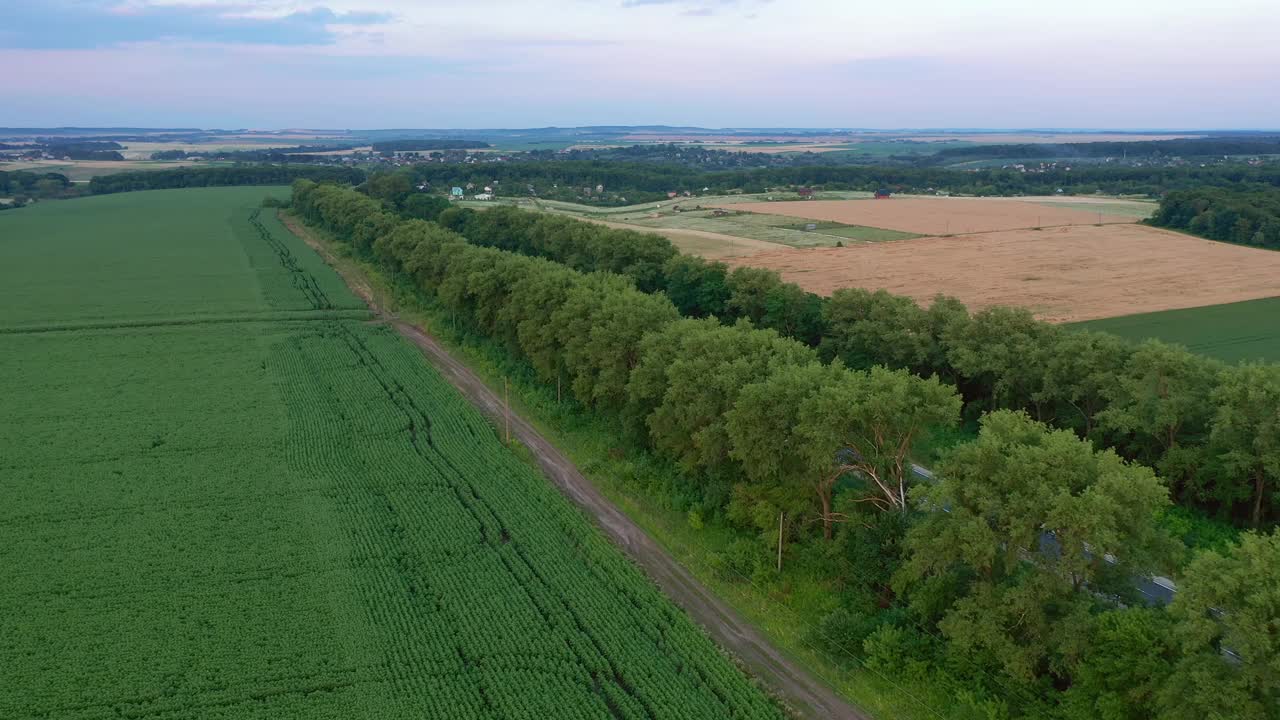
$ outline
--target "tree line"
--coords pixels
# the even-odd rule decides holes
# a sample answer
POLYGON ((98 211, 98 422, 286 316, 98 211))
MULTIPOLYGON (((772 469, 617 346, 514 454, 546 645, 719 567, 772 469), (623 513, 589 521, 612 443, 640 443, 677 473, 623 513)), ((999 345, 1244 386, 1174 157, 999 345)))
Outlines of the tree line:
POLYGON ((317 167, 293 165, 245 165, 222 167, 191 167, 118 173, 93 177, 89 184, 89 192, 96 195, 132 191, 197 187, 263 185, 287 185, 298 179, 347 184, 357 184, 364 181, 365 173, 359 169, 343 167, 317 167))
POLYGON ((1272 249, 1280 251, 1280 189, 1254 190, 1211 188, 1172 191, 1162 198, 1158 210, 1148 222, 1153 225, 1180 230, 1211 239, 1272 249))
POLYGON ((571 218, 502 207, 482 211, 448 208, 434 218, 472 243, 549 259, 584 272, 605 271, 625 275, 642 291, 665 293, 683 317, 715 317, 730 325, 744 319, 815 348, 820 359, 862 369, 883 366, 942 379, 964 399, 964 417, 971 426, 985 412, 1001 409, 1021 410, 1038 420, 1157 469, 1169 481, 1176 502, 1238 524, 1260 527, 1280 520, 1280 469, 1270 457, 1280 448, 1255 444, 1250 433, 1270 430, 1267 414, 1280 415, 1280 365, 1231 366, 1155 340, 1136 345, 1109 334, 1066 328, 1039 321, 1026 309, 998 307, 972 313, 955 298, 939 297, 926 309, 906 297, 856 288, 840 289, 827 299, 806 291, 769 270, 725 265, 678 253, 668 240, 655 234, 615 229, 571 218))
POLYGON ((489 143, 477 140, 457 139, 399 139, 374 142, 371 146, 373 151, 385 153, 466 149, 483 149, 492 147, 489 143))
MULTIPOLYGON (((302 181, 294 185, 293 210, 427 298, 476 336, 489 338, 530 367, 538 379, 679 470, 660 486, 692 513, 720 516, 740 533, 745 551, 722 558, 725 566, 764 579, 774 572, 767 543, 782 530, 791 561, 821 575, 831 594, 818 636, 831 653, 901 680, 928 681, 954 690, 962 705, 985 717, 1130 718, 1278 717, 1280 644, 1272 627, 1280 609, 1280 535, 1245 534, 1240 543, 1198 554, 1189 564, 1155 519, 1171 503, 1165 482, 1152 470, 1023 411, 1003 408, 982 414, 976 439, 958 445, 937 468, 936 482, 920 482, 910 473, 910 451, 925 433, 957 426, 963 418, 962 386, 872 361, 824 361, 823 339, 816 347, 750 321, 686 316, 664 292, 644 292, 630 275, 577 269, 565 263, 484 246, 436 222, 404 218, 400 210, 357 191, 302 181), (1129 578, 1179 567, 1180 592, 1170 608, 1145 607, 1134 595, 1129 578)), ((942 334, 975 343, 964 347, 1018 361, 1022 347, 993 335, 1004 326, 970 320, 942 334)), ((1274 429, 1254 425, 1279 398, 1262 397, 1239 404, 1229 425, 1242 433, 1280 438, 1274 429)), ((924 349, 910 358, 930 363, 933 333, 904 327, 893 344, 924 349)), ((1151 406, 1167 396, 1159 379, 1142 408, 1167 419, 1167 408, 1151 406)), ((847 307, 897 308, 883 295, 869 294, 876 302, 849 302, 847 307)), ((986 380, 1010 393, 1027 389, 996 374, 986 380)), ((679 255, 665 261, 661 281, 679 255)))
POLYGON ((1234 155, 1260 156, 1280 154, 1280 136, 1236 135, 1163 140, 1111 141, 1076 143, 998 144, 944 148, 921 162, 945 163, 963 159, 998 158, 1075 158, 1166 157, 1170 156, 1189 157, 1202 157, 1234 155))
POLYGON ((959 170, 933 167, 895 167, 846 165, 736 168, 728 170, 708 170, 680 165, 614 161, 553 160, 464 163, 423 163, 408 169, 413 186, 424 182, 436 187, 463 186, 470 183, 480 187, 498 184, 499 194, 572 200, 605 206, 632 204, 666 198, 666 193, 723 194, 732 191, 756 193, 778 188, 806 186, 829 190, 875 190, 887 186, 898 192, 926 193, 939 191, 978 196, 1077 194, 1132 194, 1158 197, 1169 191, 1211 187, 1236 187, 1256 190, 1280 187, 1280 165, 1225 164, 1202 167, 1112 167, 1097 164, 1030 172, 1002 169, 959 170), (596 186, 603 186, 603 193, 594 193, 596 186))
POLYGON ((333 151, 353 150, 350 145, 296 145, 298 146, 255 149, 234 150, 218 149, 198 150, 188 151, 179 149, 165 150, 153 152, 149 157, 153 160, 179 160, 196 157, 208 160, 248 163, 333 163, 335 158, 322 154, 333 151))
POLYGON ((74 192, 74 187, 66 175, 59 173, 39 173, 22 170, 18 171, 0 171, 0 196, 7 196, 13 199, 12 204, 0 205, 0 209, 8 209, 24 206, 30 199, 47 199, 63 197, 74 192))
POLYGON ((37 138, 34 144, 24 145, 0 144, 0 150, 18 150, 20 155, 32 155, 38 157, 42 154, 48 154, 60 158, 67 158, 73 160, 108 160, 117 161, 125 159, 119 150, 125 149, 123 145, 113 141, 87 140, 73 140, 50 138, 37 138))

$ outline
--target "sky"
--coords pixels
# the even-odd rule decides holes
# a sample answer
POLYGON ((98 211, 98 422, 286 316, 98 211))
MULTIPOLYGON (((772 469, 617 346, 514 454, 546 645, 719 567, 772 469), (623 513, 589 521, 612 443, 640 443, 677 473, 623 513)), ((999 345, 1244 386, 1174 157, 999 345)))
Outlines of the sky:
POLYGON ((1035 0, 512 0, 0 0, 0 126, 109 126, 239 128, 482 128, 658 124, 712 127, 1239 129, 1280 129, 1280 4, 1272 0, 1078 0, 1066 3, 1035 0))

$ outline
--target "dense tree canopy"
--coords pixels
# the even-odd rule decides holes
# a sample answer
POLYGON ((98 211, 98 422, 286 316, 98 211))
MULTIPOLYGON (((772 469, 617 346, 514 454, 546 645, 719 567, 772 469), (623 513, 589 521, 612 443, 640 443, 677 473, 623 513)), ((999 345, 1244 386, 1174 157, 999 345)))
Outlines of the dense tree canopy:
POLYGON ((641 291, 663 291, 683 316, 714 317, 731 324, 742 319, 817 348, 823 360, 840 359, 847 367, 861 369, 881 365, 925 376, 934 375, 958 388, 969 423, 990 409, 1017 409, 1157 468, 1170 482, 1176 500, 1240 522, 1254 519, 1242 498, 1262 500, 1257 509, 1262 522, 1276 519, 1277 503, 1272 492, 1255 493, 1257 474, 1242 473, 1237 465, 1209 459, 1233 457, 1223 442, 1244 443, 1243 435, 1219 432, 1220 445, 1209 451, 1210 425, 1221 420, 1214 409, 1226 401, 1212 396, 1223 366, 1177 347, 1153 342, 1136 347, 1112 335, 1066 329, 1037 320, 1025 309, 996 307, 972 314, 957 300, 939 296, 925 310, 909 298, 855 288, 841 289, 825 300, 781 279, 775 271, 743 266, 730 271, 724 264, 678 254, 668 240, 655 234, 618 230, 570 218, 501 207, 479 212, 454 208, 440 212, 439 219, 471 243, 548 259, 582 271, 607 271, 629 277, 641 291))
POLYGON ((1161 702, 1160 716, 1174 720, 1227 720, 1273 720, 1280 716, 1280 532, 1267 535, 1245 534, 1239 544, 1226 553, 1206 552, 1188 566, 1182 588, 1170 611, 1176 622, 1174 640, 1181 654, 1161 702))
POLYGON ((1186 231, 1211 239, 1280 250, 1280 191, 1273 187, 1268 189, 1199 187, 1167 193, 1162 199, 1159 208, 1149 222, 1154 225, 1186 231))
POLYGON ((976 656, 980 664, 999 668, 1016 679, 1027 680, 1047 673, 1065 675, 1078 638, 1085 633, 1092 599, 1080 590, 1090 585, 1102 589, 1107 555, 1138 569, 1152 567, 1169 546, 1154 530, 1154 516, 1168 504, 1167 490, 1148 468, 1127 464, 1111 451, 1098 452, 1071 432, 1052 430, 1021 413, 1000 410, 984 417, 978 441, 958 447, 938 471, 938 483, 919 486, 914 498, 932 509, 910 532, 907 542, 912 554, 896 581, 902 589, 954 575, 962 578, 957 594, 938 625, 956 650, 976 656))
POLYGON ((751 193, 777 188, 811 187, 826 190, 874 191, 886 186, 900 192, 936 192, 985 196, 1075 194, 1134 194, 1158 197, 1172 191, 1204 188, 1273 189, 1280 187, 1280 166, 1243 164, 1119 167, 1102 164, 1082 164, 1033 172, 997 168, 972 170, 891 165, 822 164, 821 155, 812 155, 807 165, 788 160, 782 167, 761 167, 778 159, 753 153, 746 165, 723 170, 681 164, 628 162, 625 158, 584 160, 573 154, 529 160, 461 163, 424 163, 411 167, 414 182, 442 188, 472 184, 478 187, 493 186, 504 195, 568 200, 602 206, 626 205, 666 199, 669 192, 698 194, 751 193))
POLYGON ((118 173, 92 177, 89 186, 91 194, 102 194, 143 190, 217 186, 265 185, 287 185, 298 179, 347 184, 355 184, 364 180, 364 172, 353 168, 335 167, 315 167, 291 165, 246 165, 225 167, 191 167, 118 173))
POLYGON ((748 534, 724 561, 760 573, 759 557, 781 553, 780 539, 804 549, 804 572, 822 573, 836 599, 821 622, 821 645, 885 673, 927 674, 939 684, 961 688, 977 712, 996 718, 1276 717, 1275 587, 1280 587, 1276 536, 1249 536, 1237 549, 1201 555, 1179 579, 1186 586, 1171 611, 1142 608, 1132 578, 1180 571, 1182 555, 1157 521, 1169 504, 1169 490, 1152 470, 1125 457, 1172 463, 1182 446, 1196 448, 1194 464, 1220 468, 1206 477, 1223 487, 1179 485, 1182 495, 1228 494, 1233 504, 1250 504, 1260 468, 1264 487, 1263 518, 1274 512, 1274 375, 1266 366, 1228 370, 1159 343, 1133 348, 1096 336, 1045 330, 1021 313, 992 312, 975 319, 956 303, 942 299, 926 311, 882 295, 849 293, 824 308, 828 328, 818 348, 752 323, 767 316, 768 281, 757 275, 734 291, 722 267, 668 257, 661 277, 679 277, 678 303, 637 288, 632 275, 592 271, 480 244, 437 223, 396 216, 385 203, 353 190, 301 181, 295 184, 293 206, 302 217, 421 292, 465 332, 497 341, 544 383, 557 385, 597 423, 629 428, 637 447, 681 471, 695 494, 680 507, 715 515, 748 534), (958 422, 964 390, 971 408, 1002 408, 981 417, 978 439, 951 448, 932 483, 911 476, 907 467, 916 438, 958 422), (745 315, 728 324, 705 310, 732 305, 745 315), (1007 346, 988 360, 976 356, 981 342, 1007 346), (1067 428, 1056 429, 1029 416, 1020 405, 1067 428), (1095 448, 1093 437, 1103 437, 1125 453, 1095 448), (819 358, 824 352, 857 363, 853 368, 819 358), (681 319, 679 310, 695 307, 707 317, 681 319), (1061 363, 1056 346, 1080 356, 1061 363))

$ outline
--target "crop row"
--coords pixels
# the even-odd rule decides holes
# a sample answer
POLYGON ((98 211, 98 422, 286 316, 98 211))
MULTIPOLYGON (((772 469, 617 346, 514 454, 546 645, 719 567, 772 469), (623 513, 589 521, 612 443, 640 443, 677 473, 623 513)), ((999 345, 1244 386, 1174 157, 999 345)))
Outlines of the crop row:
POLYGON ((330 477, 364 572, 377 578, 363 586, 384 591, 366 598, 377 627, 398 629, 387 641, 394 654, 430 665, 446 658, 458 662, 481 686, 472 710, 480 716, 535 717, 554 705, 558 717, 775 717, 779 712, 723 656, 538 475, 509 453, 479 416, 387 330, 353 323, 331 323, 316 331, 292 336, 278 353, 288 406, 307 409, 292 432, 290 463, 300 463, 303 474, 330 477), (390 424, 399 429, 398 437, 386 434, 390 424))

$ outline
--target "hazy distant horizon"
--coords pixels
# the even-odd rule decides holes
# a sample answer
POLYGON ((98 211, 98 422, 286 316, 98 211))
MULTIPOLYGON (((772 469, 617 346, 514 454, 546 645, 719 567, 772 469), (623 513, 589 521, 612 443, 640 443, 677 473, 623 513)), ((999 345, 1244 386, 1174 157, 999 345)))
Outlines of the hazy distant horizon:
POLYGON ((0 125, 0 132, 30 130, 89 131, 149 131, 278 133, 285 132, 344 133, 379 132, 518 132, 544 130, 581 130, 598 128, 692 130, 716 132, 887 133, 942 133, 959 134, 1036 133, 1093 134, 1114 133, 1133 134, 1280 133, 1280 126, 1245 128, 1209 127, 1117 127, 1113 126, 1081 127, 1050 126, 1042 127, 1009 126, 965 127, 901 127, 763 126, 733 125, 712 127, 686 124, 646 124, 608 123, 593 125, 554 124, 536 127, 509 126, 399 127, 388 126, 350 127, 314 127, 294 125, 252 127, 208 124, 183 126, 130 124, 114 125, 88 125, 63 123, 42 125, 0 125))
POLYGON ((1280 47, 1271 36, 1280 22, 1280 6, 1266 0, 1229 0, 1211 6, 1189 0, 1088 0, 1052 5, 1005 0, 961 4, 932 0, 893 4, 851 0, 559 0, 538 4, 505 0, 477 3, 410 0, 46 0, 39 3, 7 3, 0 43, 0 126, 209 126, 227 128, 475 128, 677 124, 705 127, 1036 129, 1259 129, 1280 126, 1280 97, 1273 69, 1280 66, 1280 47))

